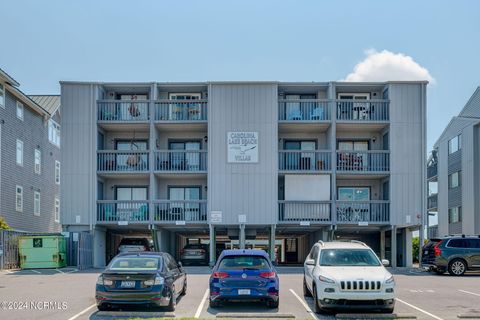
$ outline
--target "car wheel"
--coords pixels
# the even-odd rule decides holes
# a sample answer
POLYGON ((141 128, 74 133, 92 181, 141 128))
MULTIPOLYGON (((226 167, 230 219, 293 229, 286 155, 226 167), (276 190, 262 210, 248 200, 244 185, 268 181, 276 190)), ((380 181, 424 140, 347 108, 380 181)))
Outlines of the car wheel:
POLYGON ((313 292, 314 306, 314 312, 317 313, 317 314, 322 312, 322 310, 318 302, 318 297, 316 287, 317 286, 313 285, 313 292))
POLYGON ((467 265, 464 260, 460 259, 454 259, 449 263, 448 270, 449 274, 453 276, 461 276, 466 272, 467 266, 467 265))
POLYGON ((307 286, 306 281, 304 276, 303 281, 303 293, 304 297, 311 297, 312 295, 310 291, 307 286))
POLYGON ((170 296, 171 295, 169 304, 166 309, 171 312, 175 311, 176 305, 175 289, 173 286, 170 292, 170 296))
POLYGON ((181 294, 182 296, 186 295, 187 291, 187 280, 185 279, 183 288, 181 294))
POLYGON ((267 307, 270 308, 275 309, 273 308, 278 308, 279 304, 279 299, 275 301, 273 300, 271 300, 267 302, 267 307))
POLYGON ((214 301, 210 299, 209 300, 209 306, 212 308, 217 308, 221 305, 220 304, 218 301, 214 301))

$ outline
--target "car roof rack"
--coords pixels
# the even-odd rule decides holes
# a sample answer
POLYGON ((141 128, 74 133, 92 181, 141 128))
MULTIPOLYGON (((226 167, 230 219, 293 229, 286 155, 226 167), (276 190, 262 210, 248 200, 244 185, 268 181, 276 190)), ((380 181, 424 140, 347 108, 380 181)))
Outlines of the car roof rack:
POLYGON ((318 243, 322 246, 324 246, 324 242, 322 240, 318 240, 317 243, 318 243))
POLYGON ((364 242, 356 240, 350 240, 351 243, 357 243, 362 245, 366 247, 368 247, 364 242))

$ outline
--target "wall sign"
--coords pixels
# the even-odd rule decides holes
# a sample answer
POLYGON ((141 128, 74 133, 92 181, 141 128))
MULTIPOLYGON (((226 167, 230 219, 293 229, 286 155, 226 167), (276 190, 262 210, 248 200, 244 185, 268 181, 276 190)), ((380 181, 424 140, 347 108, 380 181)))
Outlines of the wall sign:
POLYGON ((222 212, 220 211, 211 211, 210 216, 210 223, 215 224, 222 223, 222 212))
POLYGON ((258 163, 258 132, 227 132, 227 139, 228 163, 258 163))

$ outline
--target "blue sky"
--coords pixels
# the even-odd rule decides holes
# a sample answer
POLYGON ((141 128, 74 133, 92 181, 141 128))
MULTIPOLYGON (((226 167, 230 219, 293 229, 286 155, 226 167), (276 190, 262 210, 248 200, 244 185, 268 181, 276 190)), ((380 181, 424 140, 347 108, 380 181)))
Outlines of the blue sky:
POLYGON ((21 89, 30 94, 59 93, 59 80, 140 81, 263 80, 298 81, 324 81, 344 79, 365 56, 367 49, 386 50, 407 55, 428 71, 436 83, 428 87, 428 147, 432 145, 452 117, 459 112, 480 82, 480 1, 258 1, 154 1, 84 0, 80 1, 17 0, 2 2, 2 48, 0 52, 0 66, 21 83, 21 89))

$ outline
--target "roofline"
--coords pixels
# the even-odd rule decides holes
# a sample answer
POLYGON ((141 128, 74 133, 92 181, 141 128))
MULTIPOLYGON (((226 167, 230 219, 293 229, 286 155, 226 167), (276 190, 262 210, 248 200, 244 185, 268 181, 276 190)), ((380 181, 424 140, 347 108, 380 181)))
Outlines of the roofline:
POLYGON ((477 94, 480 94, 480 86, 478 86, 474 92, 470 97, 468 101, 466 103, 460 112, 459 115, 460 116, 470 104, 474 98, 477 94))
POLYGON ((20 86, 20 83, 19 83, 12 77, 10 75, 0 68, 0 76, 2 76, 7 79, 7 83, 8 82, 13 86, 17 87, 20 86))
POLYGON ((18 88, 13 86, 8 86, 7 89, 11 91, 11 93, 28 105, 31 108, 37 112, 42 115, 51 116, 51 114, 46 110, 34 101, 27 95, 18 88))
POLYGON ((437 149, 439 145, 440 141, 444 140, 443 139, 443 137, 449 128, 455 120, 464 120, 474 122, 475 122, 476 119, 479 123, 480 122, 480 118, 473 117, 455 116, 451 118, 451 119, 440 135, 437 139, 432 148, 435 149, 437 149))

